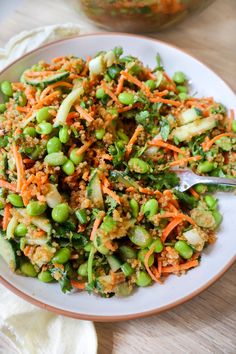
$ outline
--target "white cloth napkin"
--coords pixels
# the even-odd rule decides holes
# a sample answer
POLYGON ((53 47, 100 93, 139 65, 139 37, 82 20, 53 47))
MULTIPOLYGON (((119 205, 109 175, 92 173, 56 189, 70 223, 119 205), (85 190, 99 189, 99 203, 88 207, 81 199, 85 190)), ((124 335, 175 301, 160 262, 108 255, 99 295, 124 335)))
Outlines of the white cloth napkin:
POLYGON ((4 48, 0 48, 0 71, 5 66, 9 64, 24 54, 44 44, 60 39, 76 36, 76 35, 88 32, 92 27, 88 25, 80 25, 72 23, 65 23, 67 24, 52 25, 43 27, 39 27, 28 31, 24 31, 13 37, 7 43, 4 48))
MULTIPOLYGON (((96 354, 97 350, 97 338, 95 329, 92 322, 76 320, 62 316, 56 315, 45 310, 40 309, 30 304, 19 298, 4 287, 0 285, 0 354, 96 354)), ((74 36, 86 32, 86 29, 76 24, 63 24, 37 28, 30 31, 25 31, 10 39, 4 48, 0 49, 0 70, 7 65, 22 55, 34 49, 43 44, 59 39, 74 36)))

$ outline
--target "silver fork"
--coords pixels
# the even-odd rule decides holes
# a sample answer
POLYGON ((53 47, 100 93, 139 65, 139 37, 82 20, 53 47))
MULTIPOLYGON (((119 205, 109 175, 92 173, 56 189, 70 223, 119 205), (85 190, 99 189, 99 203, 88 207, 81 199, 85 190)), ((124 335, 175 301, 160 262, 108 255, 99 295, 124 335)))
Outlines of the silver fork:
POLYGON ((174 188, 182 192, 186 191, 187 190, 193 186, 200 183, 207 184, 218 184, 222 185, 235 186, 236 188, 236 179, 225 178, 217 177, 205 176, 201 176, 197 175, 194 173, 189 169, 173 169, 174 172, 178 174, 180 181, 180 185, 174 188))

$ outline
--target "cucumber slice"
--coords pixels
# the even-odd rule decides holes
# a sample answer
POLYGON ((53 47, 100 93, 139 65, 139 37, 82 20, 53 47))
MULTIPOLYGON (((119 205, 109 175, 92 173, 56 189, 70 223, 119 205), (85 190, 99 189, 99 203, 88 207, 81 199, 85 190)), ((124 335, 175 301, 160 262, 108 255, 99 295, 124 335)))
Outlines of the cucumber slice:
POLYGON ((122 264, 120 260, 115 256, 113 255, 109 255, 111 256, 107 256, 107 260, 109 264, 112 271, 115 272, 120 268, 122 264))
POLYGON ((87 195, 89 199, 93 202, 94 206, 100 209, 104 209, 104 204, 101 186, 101 183, 98 174, 96 170, 95 169, 91 176, 87 189, 87 195))
POLYGON ((139 187, 138 183, 128 176, 123 173, 119 171, 114 170, 113 172, 112 170, 110 176, 111 174, 112 179, 123 184, 124 184, 125 187, 130 188, 128 187, 133 187, 137 189, 139 189, 139 187))
POLYGON ((13 216, 10 221, 7 227, 6 234, 7 239, 11 239, 14 238, 14 232, 16 227, 18 223, 18 218, 15 216, 13 216))
MULTIPOLYGON (((36 216, 30 218, 32 224, 36 226, 47 233, 49 235, 51 234, 52 228, 52 227, 48 219, 42 216, 36 216)), ((20 208, 22 209, 17 209, 17 212, 24 218, 29 218, 29 216, 26 210, 27 209, 20 208)))
POLYGON ((82 88, 82 83, 80 83, 80 86, 72 90, 70 94, 65 98, 60 106, 54 123, 54 127, 58 127, 59 125, 63 125, 66 123, 66 119, 68 114, 70 111, 72 106, 79 97, 83 95, 84 91, 83 86, 82 88))
POLYGON ((217 123, 214 117, 207 117, 209 118, 199 119, 193 122, 182 126, 177 128, 172 131, 171 136, 173 138, 175 138, 180 142, 186 141, 190 141, 192 137, 200 135, 208 130, 209 130, 213 129, 216 125, 217 123))
POLYGON ((23 73, 20 80, 22 82, 33 86, 37 86, 44 87, 48 85, 52 84, 65 79, 69 76, 70 73, 67 71, 62 72, 58 72, 52 75, 51 75, 44 79, 31 78, 27 77, 27 72, 31 71, 29 70, 27 70, 23 72, 23 73))
POLYGON ((179 117, 178 118, 178 122, 181 126, 189 123, 194 121, 198 119, 202 116, 202 112, 199 109, 195 108, 190 108, 192 109, 188 109, 180 113, 179 117))
POLYGON ((16 267, 16 256, 13 248, 10 242, 6 240, 1 236, 0 237, 0 255, 8 265, 9 267, 12 271, 15 271, 16 267))

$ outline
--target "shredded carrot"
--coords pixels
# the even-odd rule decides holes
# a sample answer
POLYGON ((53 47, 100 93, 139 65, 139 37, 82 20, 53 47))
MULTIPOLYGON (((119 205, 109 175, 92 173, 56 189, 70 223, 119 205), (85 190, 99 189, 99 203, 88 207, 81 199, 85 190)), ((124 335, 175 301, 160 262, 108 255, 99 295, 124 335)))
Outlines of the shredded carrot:
POLYGON ((186 151, 182 150, 179 148, 169 143, 167 143, 162 140, 159 140, 155 139, 151 141, 150 140, 149 145, 154 146, 162 147, 173 151, 181 154, 186 155, 187 153, 186 151))
POLYGON ((197 266, 198 266, 199 262, 198 260, 191 260, 183 264, 172 266, 162 267, 162 273, 172 273, 181 271, 191 269, 189 268, 193 268, 197 266))
POLYGON ((110 96, 111 99, 119 106, 121 106, 121 104, 116 96, 109 88, 104 81, 103 83, 102 81, 102 87, 107 95, 110 96))
POLYGON ((38 77, 52 75, 56 73, 55 71, 35 71, 29 72, 29 71, 25 74, 29 77, 38 77))
POLYGON ((162 261, 159 256, 157 260, 158 264, 158 272, 160 275, 161 277, 162 269, 162 261))
POLYGON ((70 281, 72 286, 75 288, 82 290, 85 289, 86 283, 82 283, 74 280, 72 280, 70 281))
POLYGON ((103 175, 102 180, 103 184, 105 187, 109 187, 110 186, 110 182, 109 181, 105 175, 103 175))
POLYGON ((43 100, 51 90, 57 87, 62 86, 69 88, 72 88, 73 86, 73 85, 67 82, 63 81, 58 81, 60 82, 57 82, 53 84, 47 86, 42 92, 40 96, 40 100, 43 100))
POLYGON ((29 109, 31 108, 27 107, 16 106, 16 109, 20 112, 25 113, 27 113, 31 110, 29 109))
POLYGON ((174 160, 177 161, 178 159, 178 154, 175 150, 174 152, 174 160))
POLYGON ((162 103, 171 105, 177 107, 179 107, 181 104, 181 102, 173 100, 167 99, 165 99, 161 97, 152 97, 154 98, 150 98, 150 102, 154 103, 158 102, 162 102, 162 103))
POLYGON ((151 278, 156 282, 158 282, 160 275, 158 277, 155 275, 154 275, 149 266, 148 263, 150 257, 153 253, 155 248, 155 246, 152 246, 146 254, 144 258, 144 264, 147 271, 151 278))
POLYGON ((11 216, 11 204, 9 203, 8 202, 5 206, 4 211, 2 225, 2 227, 4 231, 6 230, 10 220, 11 216))
POLYGON ((125 157, 128 158, 132 150, 133 146, 141 132, 143 131, 143 127, 142 125, 138 125, 133 134, 131 138, 126 147, 126 150, 125 157))
POLYGON ((77 112, 69 112, 69 114, 68 114, 66 119, 66 123, 70 125, 72 124, 72 120, 79 117, 79 113, 77 112))
POLYGON ((15 192, 16 190, 16 185, 13 184, 8 182, 1 179, 0 180, 0 188, 5 188, 15 192))
POLYGON ((150 71, 148 71, 147 74, 150 79, 155 80, 158 78, 150 71))
POLYGON ((149 195, 155 195, 161 197, 162 195, 162 193, 160 191, 156 190, 155 191, 148 188, 143 187, 139 187, 138 189, 140 193, 141 193, 149 195))
POLYGON ((190 188, 189 190, 192 195, 197 199, 200 199, 200 195, 196 192, 194 188, 190 188))
POLYGON ((102 188, 103 193, 107 194, 112 198, 119 204, 121 204, 119 196, 113 191, 111 190, 107 187, 103 185, 102 188))
POLYGON ((177 225, 183 221, 179 216, 177 216, 163 229, 161 238, 162 242, 166 242, 165 241, 168 236, 177 225))
POLYGON ((98 216, 98 218, 96 218, 94 223, 93 226, 90 237, 90 240, 94 240, 94 239, 96 232, 100 225, 105 215, 105 212, 100 212, 98 216))
POLYGON ((204 151, 208 151, 215 142, 219 139, 223 137, 236 137, 236 134, 232 133, 222 133, 224 134, 220 134, 211 139, 210 141, 202 143, 202 146, 204 151))
POLYGON ((183 159, 175 161, 172 161, 169 165, 170 167, 171 165, 171 167, 180 165, 181 166, 193 161, 197 161, 202 159, 202 156, 198 155, 195 155, 197 156, 183 158, 183 159))
POLYGON ((55 91, 45 97, 37 103, 43 105, 47 105, 51 103, 56 97, 59 97, 60 93, 59 91, 55 91))
POLYGON ((178 209, 179 209, 179 204, 177 200, 175 198, 171 190, 165 190, 163 193, 163 195, 170 199, 171 203, 178 209))
POLYGON ((122 92, 124 84, 124 81, 125 79, 123 75, 121 75, 119 79, 118 84, 116 90, 116 95, 120 94, 122 92))
POLYGON ((94 142, 94 140, 92 139, 88 141, 77 150, 76 154, 79 155, 83 154, 94 142))
POLYGON ((24 167, 21 155, 18 150, 18 147, 14 144, 12 145, 13 151, 13 155, 15 160, 17 172, 17 183, 16 190, 18 193, 21 192, 21 189, 25 179, 25 174, 24 167))
POLYGON ((153 92, 154 96, 162 97, 168 94, 170 92, 168 90, 158 91, 156 90, 153 92))
POLYGON ((92 116, 87 112, 79 105, 75 105, 76 112, 77 111, 80 115, 83 119, 84 119, 89 123, 93 122, 94 120, 92 116))
POLYGON ((125 106, 118 109, 118 112, 121 113, 129 111, 135 108, 135 105, 132 106, 132 105, 128 106, 125 106))
POLYGON ((151 96, 151 93, 148 87, 142 82, 132 75, 126 71, 121 71, 121 75, 128 81, 134 84, 140 88, 141 89, 142 89, 146 96, 149 97, 151 96))

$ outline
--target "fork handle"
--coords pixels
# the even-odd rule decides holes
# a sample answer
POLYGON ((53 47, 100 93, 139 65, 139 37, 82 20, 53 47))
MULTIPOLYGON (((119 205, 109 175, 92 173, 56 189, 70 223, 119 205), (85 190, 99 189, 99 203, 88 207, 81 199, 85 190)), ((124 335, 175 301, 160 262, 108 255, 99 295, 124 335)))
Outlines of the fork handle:
POLYGON ((207 184, 218 184, 232 186, 236 186, 236 179, 225 178, 217 177, 199 176, 198 177, 198 183, 201 182, 207 184))

